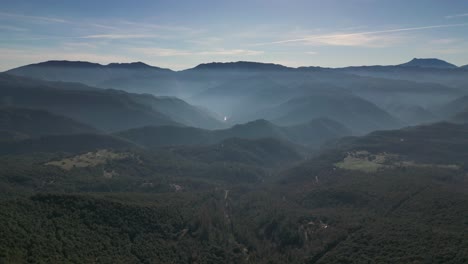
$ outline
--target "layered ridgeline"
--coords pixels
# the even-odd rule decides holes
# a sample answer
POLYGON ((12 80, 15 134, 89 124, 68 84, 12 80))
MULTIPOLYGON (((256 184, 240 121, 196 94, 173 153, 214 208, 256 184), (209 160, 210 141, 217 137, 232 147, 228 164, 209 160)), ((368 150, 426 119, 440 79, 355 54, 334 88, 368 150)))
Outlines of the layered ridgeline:
MULTIPOLYGON (((454 66, 438 59, 415 59, 407 63, 390 66, 371 66, 336 68, 305 67, 293 68, 275 64, 248 62, 218 63, 207 63, 184 71, 176 72, 140 63, 114 64, 102 65, 85 62, 51 61, 25 66, 8 71, 9 74, 56 81, 72 81, 100 87, 117 89, 129 92, 144 92, 159 96, 166 95, 182 97, 190 103, 203 106, 218 113, 222 117, 226 116, 230 124, 241 123, 267 117, 257 115, 291 100, 307 96, 317 96, 325 92, 334 95, 351 94, 380 107, 377 112, 385 111, 398 121, 401 126, 435 121, 441 119, 439 113, 434 111, 434 107, 452 100, 466 93, 468 73, 465 68, 454 66)), ((356 115, 363 115, 365 122, 374 123, 369 127, 346 125, 355 131, 368 132, 374 129, 382 129, 393 127, 388 119, 381 122, 357 111, 356 115)), ((333 115, 329 116, 321 115, 341 122, 349 118, 344 115, 337 117, 333 115)))
POLYGON ((7 72, 10 74, 38 79, 53 81, 70 82, 77 82, 92 86, 96 86, 106 88, 125 88, 124 90, 135 92, 149 92, 145 88, 151 85, 154 90, 162 86, 158 85, 166 81, 172 84, 171 78, 172 72, 171 70, 147 65, 141 62, 127 63, 113 63, 106 65, 95 63, 80 61, 48 61, 35 64, 28 65, 13 69, 7 72), (154 82, 155 76, 159 82, 154 82), (147 78, 151 81, 146 83, 147 78))
POLYGON ((464 111, 458 113, 453 116, 450 120, 451 121, 457 123, 468 123, 468 110, 464 110, 464 111))
POLYGON ((468 110, 468 96, 462 96, 458 98, 440 106, 437 110, 437 111, 441 113, 446 117, 451 117, 459 113, 464 112, 468 110))
POLYGON ((88 125, 74 121, 73 119, 47 112, 48 111, 33 109, 9 107, 0 107, 0 131, 6 131, 13 132, 25 135, 29 137, 36 137, 46 135, 80 134, 83 133, 94 133, 98 132, 96 129, 88 125))
POLYGON ((206 64, 181 72, 174 72, 138 63, 102 65, 68 62, 50 62, 13 70, 0 76, 0 224, 0 263, 43 262, 93 262, 114 263, 116 258, 126 263, 359 263, 468 263, 467 212, 468 125, 442 122, 390 130, 372 131, 443 119, 451 119, 461 123, 467 104, 464 94, 467 70, 436 60, 414 60, 406 65, 333 69, 317 68, 290 68, 279 65, 247 62, 206 64), (209 111, 173 97, 155 95, 183 95, 191 103, 200 103, 227 119, 221 124, 209 111), (219 125, 227 125, 264 118, 222 129, 212 129, 219 125), (73 81, 95 86, 127 90, 107 90, 65 81, 73 81), (154 95, 135 94, 128 91, 150 92, 154 95), (368 133, 360 138, 348 135, 368 133))
POLYGON ((416 82, 431 83, 437 83, 456 88, 462 89, 466 91, 466 88, 468 73, 465 66, 459 67, 445 61, 437 59, 418 59, 416 58, 408 62, 399 65, 385 66, 361 66, 340 68, 334 70, 346 73, 350 73, 365 76, 379 77, 391 79, 396 79, 407 80, 416 82))
POLYGON ((125 138, 140 145, 150 147, 156 147, 176 145, 200 145, 213 144, 229 138, 242 138, 249 139, 274 138, 284 140, 314 148, 317 148, 328 140, 336 139, 345 136, 351 135, 351 131, 343 125, 335 121, 328 119, 315 119, 305 123, 292 126, 279 126, 265 120, 258 120, 243 124, 234 126, 228 129, 216 130, 207 130, 190 127, 164 126, 139 128, 117 133, 116 135, 120 137, 125 138))
POLYGON ((348 93, 335 94, 325 93, 320 93, 312 96, 305 96, 292 99, 280 105, 264 111, 261 114, 277 123, 285 125, 291 125, 305 122, 308 119, 323 116, 336 120, 341 123, 350 128, 356 133, 363 133, 375 130, 400 127, 402 123, 382 109, 371 103, 361 98, 348 93))
POLYGON ((135 94, 114 90, 104 90, 78 84, 59 82, 51 82, 0 74, 0 106, 41 109, 56 114, 66 116, 104 131, 113 131, 149 125, 187 125, 212 128, 221 126, 220 122, 207 110, 193 106, 177 98, 163 97, 135 94))

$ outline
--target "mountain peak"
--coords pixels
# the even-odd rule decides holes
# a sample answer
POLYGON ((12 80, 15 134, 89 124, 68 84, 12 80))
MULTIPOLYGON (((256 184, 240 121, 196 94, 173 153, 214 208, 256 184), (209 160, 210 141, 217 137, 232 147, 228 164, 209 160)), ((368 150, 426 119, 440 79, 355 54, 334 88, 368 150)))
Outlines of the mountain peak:
POLYGON ((167 70, 169 70, 149 65, 140 61, 136 62, 124 63, 110 63, 106 65, 102 65, 102 64, 84 61, 79 61, 57 60, 51 60, 42 62, 21 67, 20 68, 33 66, 34 67, 45 67, 68 68, 102 68, 125 69, 133 69, 137 70, 142 69, 167 70))
POLYGON ((192 69, 201 70, 253 70, 270 71, 292 69, 283 65, 271 63, 252 62, 248 61, 239 61, 235 62, 216 62, 201 64, 192 69))
POLYGON ((147 69, 155 68, 159 68, 157 67, 151 66, 145 63, 138 61, 139 62, 123 63, 109 63, 107 66, 107 67, 112 68, 117 68, 134 69, 142 69, 149 68, 147 69))
POLYGON ((434 58, 414 58, 410 61, 399 65, 397 66, 410 67, 433 68, 443 68, 448 69, 453 68, 457 68, 457 66, 453 64, 446 62, 446 61, 434 58))
POLYGON ((28 65, 30 66, 51 67, 81 67, 85 68, 102 67, 102 65, 101 64, 84 61, 78 61, 58 60, 48 60, 50 61, 41 62, 34 64, 28 65))

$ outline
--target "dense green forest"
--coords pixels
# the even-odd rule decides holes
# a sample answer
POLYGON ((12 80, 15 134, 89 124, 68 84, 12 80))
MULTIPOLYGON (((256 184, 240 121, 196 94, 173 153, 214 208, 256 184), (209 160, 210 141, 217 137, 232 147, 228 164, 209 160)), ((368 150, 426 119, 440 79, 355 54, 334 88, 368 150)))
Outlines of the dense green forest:
MULTIPOLYGON (((122 140, 108 143, 96 138, 67 135, 77 146, 57 144, 60 148, 39 148, 34 143, 29 151, 4 153, 0 157, 0 198, 0 261, 6 263, 391 263, 466 263, 468 259, 468 194, 466 125, 440 123, 406 129, 371 133, 367 136, 339 140, 319 154, 311 155, 301 148, 275 139, 230 139, 213 145, 195 146, 178 146, 147 149, 122 140), (354 166, 356 162, 377 163, 378 169, 370 172, 354 166), (379 153, 392 153, 391 157, 379 162, 379 153), (348 164, 347 154, 360 151, 358 155, 348 164), (347 166, 337 166, 341 162, 347 166)), ((14 140, 8 144, 20 144, 14 140)))

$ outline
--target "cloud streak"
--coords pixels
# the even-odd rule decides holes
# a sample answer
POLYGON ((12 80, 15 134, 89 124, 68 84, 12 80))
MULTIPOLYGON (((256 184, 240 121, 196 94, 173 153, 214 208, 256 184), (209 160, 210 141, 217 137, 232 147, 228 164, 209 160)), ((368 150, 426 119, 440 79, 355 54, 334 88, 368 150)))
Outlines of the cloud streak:
POLYGON ((88 39, 132 39, 151 38, 157 38, 158 36, 159 35, 149 34, 97 34, 95 35, 90 35, 79 37, 77 38, 88 39))
POLYGON ((352 33, 331 34, 319 35, 313 35, 300 38, 283 40, 264 43, 253 44, 258 46, 265 45, 285 44, 292 43, 301 43, 318 44, 324 44, 340 46, 352 46, 367 45, 382 37, 372 36, 388 33, 399 33, 404 32, 425 30, 442 28, 457 27, 468 26, 468 23, 462 23, 458 24, 452 24, 436 25, 417 27, 402 28, 383 30, 352 33))
POLYGON ((444 18, 448 19, 459 18, 464 17, 468 17, 468 13, 463 13, 465 14, 461 14, 449 15, 444 18))
POLYGON ((235 49, 218 49, 206 51, 202 51, 182 50, 176 49, 154 48, 133 48, 129 50, 136 52, 141 53, 148 56, 165 57, 180 56, 252 56, 259 55, 265 53, 262 51, 255 50, 235 49))
POLYGON ((17 27, 13 26, 4 25, 0 25, 0 30, 4 30, 13 31, 21 32, 28 31, 28 29, 24 28, 17 27))
POLYGON ((29 20, 33 20, 38 21, 50 23, 69 23, 69 21, 62 19, 52 17, 36 16, 25 15, 9 13, 5 12, 0 12, 0 18, 3 17, 5 17, 15 19, 25 20, 25 19, 29 20))

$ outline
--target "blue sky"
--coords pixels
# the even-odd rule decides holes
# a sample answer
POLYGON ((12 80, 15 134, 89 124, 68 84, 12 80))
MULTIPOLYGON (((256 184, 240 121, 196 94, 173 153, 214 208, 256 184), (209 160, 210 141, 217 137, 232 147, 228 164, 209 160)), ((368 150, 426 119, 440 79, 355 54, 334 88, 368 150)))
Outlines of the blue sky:
POLYGON ((334 67, 354 65, 398 64, 416 57, 437 57, 459 65, 468 64, 468 1, 448 0, 316 0, 249 0, 225 1, 221 0, 151 1, 98 0, 62 1, 44 0, 38 1, 0 0, 0 70, 6 70, 21 65, 54 59, 81 60, 103 63, 141 61, 157 66, 179 70, 195 66, 200 63, 216 61, 237 61, 242 60, 279 63, 290 66, 323 66, 334 67))

